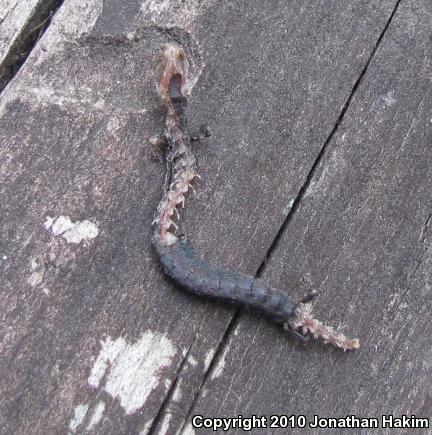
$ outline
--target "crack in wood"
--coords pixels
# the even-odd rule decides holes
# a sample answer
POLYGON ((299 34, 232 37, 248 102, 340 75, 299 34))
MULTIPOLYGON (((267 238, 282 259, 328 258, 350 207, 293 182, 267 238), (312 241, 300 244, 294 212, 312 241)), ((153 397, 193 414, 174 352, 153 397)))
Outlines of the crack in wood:
POLYGON ((299 207, 300 203, 306 194, 318 167, 321 163, 326 152, 329 144, 338 130, 342 122, 356 92, 366 74, 371 62, 375 55, 388 28, 399 7, 401 0, 397 0, 395 6, 369 57, 364 67, 354 85, 340 113, 332 130, 324 143, 309 172, 304 183, 301 187, 286 217, 268 250, 257 272, 257 277, 261 277, 265 270, 268 262, 279 243, 289 224, 292 220, 299 207))
POLYGON ((421 233, 419 240, 423 243, 425 242, 426 238, 426 233, 428 232, 430 223, 432 218, 432 213, 430 214, 429 214, 422 228, 421 233))
POLYGON ((191 350, 196 340, 196 335, 186 352, 184 357, 180 363, 178 368, 173 379, 170 387, 158 410, 156 415, 153 420, 147 434, 157 433, 156 431, 165 414, 165 412, 168 407, 170 403, 176 388, 178 384, 178 381, 183 369, 186 364, 191 350))
MULTIPOLYGON (((15 42, 11 47, 7 55, 0 66, 0 96, 8 84, 15 76, 26 61, 36 44, 49 26, 53 17, 62 4, 64 0, 41 1, 36 7, 32 15, 20 32, 19 36, 15 42)), ((6 15, 3 20, 8 16, 6 15)))
POLYGON ((184 430, 186 425, 194 409, 200 395, 203 387, 207 381, 211 376, 219 361, 228 343, 231 338, 232 333, 235 329, 239 322, 242 309, 241 307, 237 308, 229 322, 225 331, 221 339, 218 344, 215 352, 206 371, 205 372, 202 380, 195 394, 188 411, 179 431, 180 435, 184 430))

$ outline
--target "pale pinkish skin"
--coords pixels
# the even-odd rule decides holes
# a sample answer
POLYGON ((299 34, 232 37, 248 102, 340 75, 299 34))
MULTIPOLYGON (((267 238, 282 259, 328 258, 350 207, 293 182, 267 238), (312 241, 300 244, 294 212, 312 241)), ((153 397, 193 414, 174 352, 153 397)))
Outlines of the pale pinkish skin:
MULTIPOLYGON (((178 125, 177 117, 168 93, 170 81, 174 75, 181 76, 181 94, 187 98, 191 87, 188 81, 189 64, 183 49, 176 44, 167 44, 161 49, 157 61, 157 91, 167 110, 165 134, 170 141, 178 144, 179 168, 174 175, 174 178, 159 204, 156 217, 154 221, 155 227, 155 237, 160 244, 170 246, 179 240, 173 231, 177 226, 172 219, 175 212, 178 217, 178 206, 184 206, 186 195, 192 186, 193 179, 198 176, 195 170, 195 159, 185 133, 178 125)), ((294 319, 287 323, 286 326, 300 331, 305 335, 311 335, 316 339, 320 339, 326 344, 330 344, 345 351, 358 349, 360 344, 358 339, 351 339, 342 334, 337 332, 331 327, 325 325, 311 315, 311 311, 308 305, 300 304, 296 310, 294 319)))
POLYGON ((348 350, 354 350, 359 349, 360 343, 357 338, 353 339, 348 338, 344 334, 338 333, 331 327, 325 325, 311 315, 311 311, 309 307, 305 305, 300 305, 296 311, 296 318, 293 322, 293 326, 304 334, 310 334, 316 339, 320 338, 326 345, 328 343, 345 351, 348 350))
POLYGON ((178 145, 179 162, 181 170, 176 173, 173 180, 170 185, 168 190, 164 195, 158 207, 158 213, 154 222, 157 226, 156 234, 161 244, 171 245, 179 240, 171 229, 176 226, 172 218, 174 213, 178 214, 177 207, 184 204, 186 195, 191 187, 194 178, 198 176, 195 170, 195 158, 185 136, 185 134, 177 125, 177 118, 168 94, 168 89, 171 78, 175 75, 182 77, 182 84, 181 91, 185 97, 187 94, 187 86, 188 62, 184 50, 176 44, 167 44, 162 48, 157 60, 157 81, 156 85, 158 93, 165 105, 167 110, 166 125, 166 135, 169 135, 171 141, 175 141, 178 145))

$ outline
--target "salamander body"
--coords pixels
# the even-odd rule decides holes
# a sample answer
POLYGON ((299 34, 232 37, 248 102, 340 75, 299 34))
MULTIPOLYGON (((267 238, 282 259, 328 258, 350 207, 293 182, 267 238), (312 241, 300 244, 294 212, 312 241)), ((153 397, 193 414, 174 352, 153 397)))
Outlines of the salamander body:
POLYGON ((189 64, 184 50, 176 44, 167 44, 160 52, 157 61, 157 91, 167 110, 163 142, 167 145, 166 162, 167 166, 163 197, 157 209, 156 216, 153 222, 154 228, 153 244, 165 273, 184 288, 195 294, 227 301, 252 308, 261 312, 278 322, 282 322, 285 328, 294 336, 304 341, 313 336, 344 350, 357 349, 359 345, 358 339, 350 339, 328 327, 312 317, 305 303, 309 296, 295 304, 287 294, 269 286, 262 281, 251 276, 213 266, 196 253, 185 237, 176 235, 176 225, 174 218, 179 216, 178 208, 184 206, 187 193, 192 187, 193 180, 197 177, 195 156, 192 151, 191 140, 188 130, 186 113, 187 99, 191 90, 191 85, 188 79, 189 64))

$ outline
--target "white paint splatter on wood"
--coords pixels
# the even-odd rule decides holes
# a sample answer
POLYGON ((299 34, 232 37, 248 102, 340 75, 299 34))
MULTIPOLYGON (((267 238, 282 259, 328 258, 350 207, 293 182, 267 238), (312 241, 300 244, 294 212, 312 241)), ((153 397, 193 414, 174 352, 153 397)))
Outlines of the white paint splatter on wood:
POLYGON ((381 108, 387 108, 391 107, 397 103, 397 99, 395 97, 395 92, 392 90, 386 93, 387 94, 379 95, 373 102, 371 108, 371 110, 375 111, 381 108))
POLYGON ((52 229, 51 227, 52 232, 55 236, 60 235, 73 227, 74 225, 71 220, 68 216, 59 216, 54 222, 53 220, 52 229))
POLYGON ((31 274, 27 280, 27 282, 30 286, 35 287, 42 283, 43 279, 43 271, 36 271, 31 274))
POLYGON ((394 91, 390 91, 385 95, 383 96, 383 100, 388 108, 394 105, 397 101, 394 96, 394 91))
POLYGON ((55 237, 60 235, 69 243, 77 244, 84 240, 90 240, 95 238, 98 234, 99 230, 96 224, 88 220, 80 221, 73 223, 68 216, 59 216, 58 218, 54 219, 48 216, 45 221, 44 225, 45 229, 50 230, 55 237))
POLYGON ((188 360, 190 361, 188 362, 192 365, 191 366, 195 367, 198 363, 197 359, 193 356, 190 356, 188 360))
POLYGON ((139 434, 142 435, 147 435, 153 423, 154 419, 153 418, 151 419, 145 423, 142 429, 139 434))
POLYGON ((159 432, 160 435, 167 435, 170 433, 169 430, 169 424, 172 418, 172 414, 170 413, 168 413, 164 415, 163 420, 160 427, 159 432))
POLYGON ((69 429, 73 432, 77 431, 76 430, 83 421, 85 417, 88 410, 89 406, 88 404, 81 404, 77 406, 76 406, 74 410, 74 414, 69 424, 69 429))
POLYGON ((87 426, 87 430, 90 430, 94 428, 100 421, 103 415, 105 408, 105 403, 101 401, 102 402, 99 402, 94 410, 93 414, 88 425, 87 426))
POLYGON ((44 226, 46 230, 49 230, 53 224, 55 219, 49 216, 47 216, 45 222, 44 221, 44 226))
MULTIPOLYGON (((163 335, 148 331, 135 343, 129 343, 121 337, 114 340, 110 337, 101 342, 102 348, 98 357, 95 362, 87 382, 94 387, 98 387, 103 377, 106 376, 105 383, 103 389, 113 397, 117 397, 126 414, 132 414, 143 406, 150 393, 161 383, 160 374, 161 369, 170 365, 177 350, 171 341, 163 335)), ((167 388, 163 379, 162 385, 167 388)))
POLYGON ((98 235, 99 231, 97 226, 90 221, 86 220, 81 222, 77 222, 74 227, 68 230, 62 235, 68 243, 72 243, 77 244, 84 240, 90 240, 94 238, 98 235))
POLYGON ((195 431, 191 423, 188 423, 188 424, 185 428, 182 433, 182 435, 195 435, 195 431))

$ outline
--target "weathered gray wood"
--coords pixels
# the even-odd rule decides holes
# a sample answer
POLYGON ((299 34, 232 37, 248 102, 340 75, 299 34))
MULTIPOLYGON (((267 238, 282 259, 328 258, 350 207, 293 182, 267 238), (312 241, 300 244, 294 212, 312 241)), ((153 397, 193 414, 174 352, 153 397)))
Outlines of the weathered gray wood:
MULTIPOLYGON (((365 63, 394 6, 393 0, 333 4, 323 0, 306 6, 301 2, 184 2, 67 0, 28 61, 2 96, 0 126, 1 148, 1 257, 2 355, 0 374, 2 429, 9 433, 45 433, 92 430, 103 433, 147 433, 157 415, 161 416, 159 432, 172 433, 186 416, 234 310, 230 308, 181 293, 162 276, 150 246, 150 225, 163 183, 163 166, 151 160, 143 149, 147 138, 163 125, 163 113, 153 87, 153 60, 160 45, 175 36, 197 51, 194 40, 199 41, 206 64, 189 108, 192 128, 209 121, 214 136, 197 150, 202 180, 184 213, 185 228, 196 248, 212 261, 253 274, 258 268, 365 63), (168 413, 158 412, 171 386, 168 413)), ((274 327, 272 340, 290 349, 292 342, 274 327)), ((259 328, 272 328, 258 319, 259 328)))
MULTIPOLYGON (((432 8, 428 0, 402 2, 363 81, 312 182, 276 250, 264 277, 276 286, 288 289, 299 297, 303 292, 294 286, 304 277, 322 294, 316 304, 316 314, 330 323, 339 324, 350 334, 358 334, 363 345, 358 352, 346 354, 316 345, 305 348, 287 342, 279 331, 249 315, 242 315, 220 358, 202 389, 192 415, 221 416, 286 414, 306 415, 311 422, 314 414, 324 417, 343 417, 354 414, 359 417, 379 417, 383 414, 431 417, 432 335, 431 319, 432 213, 431 183, 432 179, 432 90, 430 81, 432 8)), ((377 431, 366 430, 362 433, 413 433, 406 429, 381 429, 377 431)), ((309 428, 306 433, 323 433, 309 428)), ((338 429, 324 433, 342 433, 338 429)))
POLYGON ((14 66, 26 52, 27 46, 33 37, 37 37, 45 19, 51 9, 57 2, 56 0, 2 0, 0 8, 0 90, 3 89, 13 72, 14 66))

